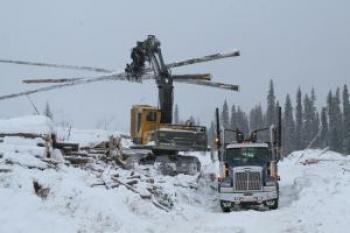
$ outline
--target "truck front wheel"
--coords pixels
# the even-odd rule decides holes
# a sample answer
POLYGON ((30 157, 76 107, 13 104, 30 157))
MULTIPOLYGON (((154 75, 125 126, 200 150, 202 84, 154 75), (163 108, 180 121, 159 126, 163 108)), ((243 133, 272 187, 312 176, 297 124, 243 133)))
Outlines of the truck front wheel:
POLYGON ((220 201, 220 206, 222 210, 222 211, 226 213, 231 211, 231 210, 230 206, 227 206, 228 202, 226 201, 220 201))
POLYGON ((278 208, 279 201, 278 197, 277 199, 274 199, 266 201, 266 203, 265 203, 268 208, 274 210, 278 208))

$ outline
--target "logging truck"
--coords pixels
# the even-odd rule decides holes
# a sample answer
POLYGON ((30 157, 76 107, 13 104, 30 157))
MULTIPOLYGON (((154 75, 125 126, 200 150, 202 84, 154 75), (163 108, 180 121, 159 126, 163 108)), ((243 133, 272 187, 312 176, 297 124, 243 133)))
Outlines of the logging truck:
MULTIPOLYGON (((218 177, 218 187, 220 206, 224 213, 241 207, 260 206, 264 206, 270 209, 277 209, 279 201, 279 178, 277 165, 281 154, 281 135, 280 116, 277 130, 273 125, 267 128, 259 129, 252 132, 248 138, 244 137, 243 133, 238 130, 224 130, 224 136, 226 131, 230 131, 236 133, 236 140, 225 144, 225 135, 221 146, 220 138, 217 141, 221 148, 219 149, 220 165, 220 171, 218 177), (267 142, 258 142, 257 137, 259 131, 269 131, 269 136, 270 140, 267 142)), ((278 107, 279 117, 282 110, 278 107)))

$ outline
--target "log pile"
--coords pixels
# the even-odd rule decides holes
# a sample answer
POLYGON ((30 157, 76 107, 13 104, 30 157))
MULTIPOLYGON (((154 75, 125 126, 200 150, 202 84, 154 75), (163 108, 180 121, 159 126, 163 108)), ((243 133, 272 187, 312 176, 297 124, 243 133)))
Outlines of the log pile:
POLYGON ((102 171, 97 175, 99 181, 90 185, 93 187, 103 186, 107 189, 113 189, 121 187, 121 186, 134 193, 138 195, 142 199, 151 202, 155 206, 160 209, 164 211, 169 212, 174 205, 174 201, 172 196, 165 191, 159 183, 155 183, 155 179, 150 175, 146 173, 134 170, 130 171, 131 170, 118 169, 118 167, 111 168, 107 168, 102 171), (110 174, 111 170, 118 171, 118 173, 110 174))

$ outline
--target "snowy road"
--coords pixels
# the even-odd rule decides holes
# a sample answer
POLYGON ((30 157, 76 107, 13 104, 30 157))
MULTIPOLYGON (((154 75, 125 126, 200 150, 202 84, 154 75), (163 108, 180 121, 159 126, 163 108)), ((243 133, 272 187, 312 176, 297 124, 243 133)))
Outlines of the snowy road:
POLYGON ((226 213, 221 213, 218 206, 213 208, 213 203, 202 203, 202 208, 184 207, 183 216, 182 222, 180 217, 176 219, 176 227, 172 223, 168 225, 168 232, 261 232, 348 232, 348 224, 350 221, 350 202, 348 196, 350 193, 350 158, 344 158, 335 153, 329 152, 318 156, 322 152, 318 150, 314 151, 310 150, 294 153, 289 159, 285 159, 280 165, 281 181, 281 192, 280 209, 273 211, 266 211, 244 210, 236 212, 226 213), (307 165, 303 165, 299 162, 308 161, 315 161, 309 159, 320 159, 321 161, 317 163, 307 165))

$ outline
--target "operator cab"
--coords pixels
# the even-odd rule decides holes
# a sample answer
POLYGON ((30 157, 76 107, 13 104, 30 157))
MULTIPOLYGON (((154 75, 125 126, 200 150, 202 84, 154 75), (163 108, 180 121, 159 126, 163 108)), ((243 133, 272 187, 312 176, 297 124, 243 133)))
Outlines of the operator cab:
POLYGON ((133 105, 131 111, 131 125, 130 123, 131 129, 130 128, 131 134, 131 136, 135 144, 142 144, 147 143, 148 138, 146 137, 148 136, 147 132, 150 132, 155 129, 160 127, 161 111, 157 108, 152 106, 146 105, 133 105))

